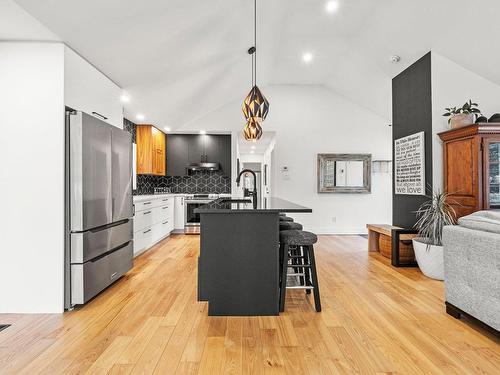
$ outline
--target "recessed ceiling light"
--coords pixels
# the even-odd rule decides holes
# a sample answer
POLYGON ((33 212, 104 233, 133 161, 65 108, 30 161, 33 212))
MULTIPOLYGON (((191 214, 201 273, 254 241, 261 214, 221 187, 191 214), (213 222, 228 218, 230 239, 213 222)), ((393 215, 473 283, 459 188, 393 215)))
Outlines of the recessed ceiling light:
POLYGON ((171 130, 169 127, 164 127, 164 130, 168 132, 171 130))
POLYGON ((254 144, 253 146, 252 144, 251 149, 254 150, 255 148, 254 144))
POLYGON ((128 95, 124 94, 122 94, 120 98, 123 103, 127 103, 130 102, 130 97, 128 95))
POLYGON ((204 130, 200 130, 199 133, 203 135, 204 134, 206 134, 206 131, 204 130))
POLYGON ((255 152, 252 150, 249 152, 252 154, 255 152))
POLYGON ((392 55, 389 60, 391 61, 389 62, 396 63, 400 62, 401 58, 399 55, 392 55))
POLYGON ((145 118, 144 114, 140 113, 136 115, 136 119, 140 121, 143 121, 145 118))
POLYGON ((313 55, 311 54, 313 53, 307 52, 303 54, 302 58, 305 63, 310 63, 313 59, 313 55))
POLYGON ((336 13, 339 7, 339 2, 336 0, 332 0, 327 2, 325 5, 325 11, 331 14, 336 13))

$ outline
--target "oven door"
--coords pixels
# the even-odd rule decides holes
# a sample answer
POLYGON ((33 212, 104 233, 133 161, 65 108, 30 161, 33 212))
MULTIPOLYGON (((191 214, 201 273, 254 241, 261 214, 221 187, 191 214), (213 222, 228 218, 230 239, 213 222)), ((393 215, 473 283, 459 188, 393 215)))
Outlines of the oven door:
POLYGON ((185 234, 198 234, 200 231, 199 226, 200 228, 200 215, 194 212, 194 210, 210 202, 208 201, 200 201, 196 200, 196 201, 185 200, 185 234))

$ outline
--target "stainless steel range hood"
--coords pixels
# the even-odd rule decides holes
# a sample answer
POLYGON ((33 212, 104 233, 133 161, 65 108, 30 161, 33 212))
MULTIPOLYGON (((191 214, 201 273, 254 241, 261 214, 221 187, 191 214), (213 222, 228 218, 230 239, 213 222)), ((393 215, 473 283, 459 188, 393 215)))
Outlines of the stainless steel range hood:
POLYGON ((213 171, 217 171, 221 168, 220 167, 219 163, 210 163, 204 162, 206 163, 193 163, 188 165, 187 168, 188 172, 191 171, 198 171, 202 170, 213 171))

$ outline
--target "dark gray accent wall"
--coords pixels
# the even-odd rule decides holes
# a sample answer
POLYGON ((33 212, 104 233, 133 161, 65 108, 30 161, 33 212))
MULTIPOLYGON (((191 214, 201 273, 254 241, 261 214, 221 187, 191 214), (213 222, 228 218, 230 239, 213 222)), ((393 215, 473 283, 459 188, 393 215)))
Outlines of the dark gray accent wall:
MULTIPOLYGON (((427 186, 432 186, 432 109, 431 86, 431 54, 430 52, 402 72, 392 80, 392 117, 393 161, 394 159, 394 140, 406 136, 423 131, 425 132, 425 173, 427 186)), ((396 195, 394 189, 394 177, 393 179, 393 225, 409 228, 413 227, 416 221, 415 212, 423 202, 428 199, 424 196, 396 195)))

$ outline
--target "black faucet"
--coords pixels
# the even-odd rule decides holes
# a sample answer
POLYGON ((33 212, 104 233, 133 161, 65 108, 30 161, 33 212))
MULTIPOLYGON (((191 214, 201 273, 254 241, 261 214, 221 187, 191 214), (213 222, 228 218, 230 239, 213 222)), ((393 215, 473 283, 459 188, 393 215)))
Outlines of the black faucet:
POLYGON ((255 172, 249 169, 243 169, 239 174, 236 180, 237 185, 239 188, 240 184, 240 181, 241 175, 247 172, 252 174, 253 175, 254 185, 254 190, 249 194, 252 196, 253 206, 254 209, 257 209, 257 195, 258 197, 257 190, 257 180, 255 172))

